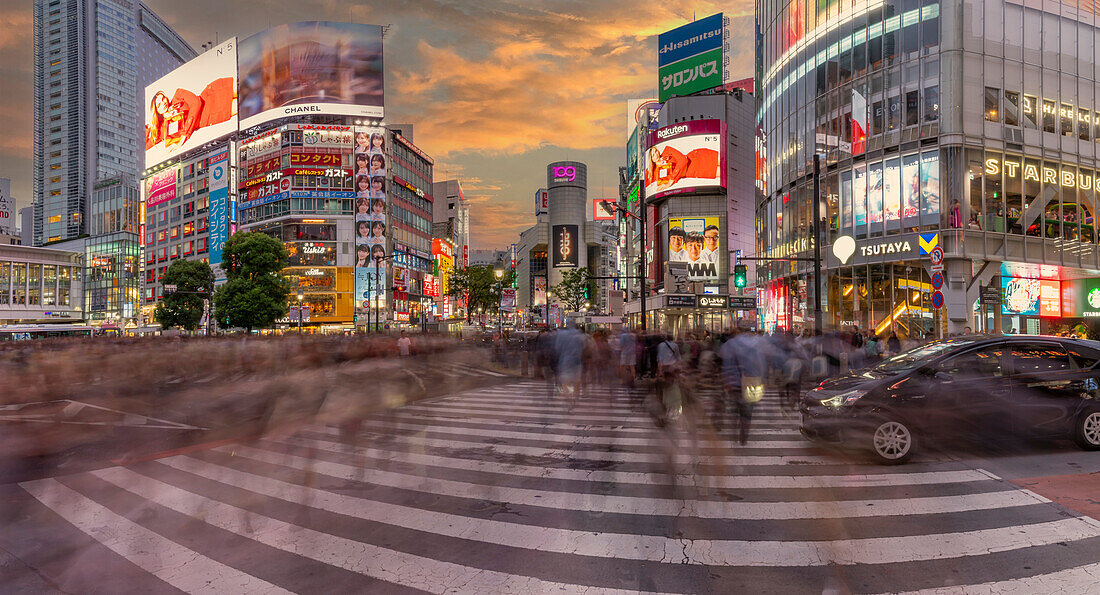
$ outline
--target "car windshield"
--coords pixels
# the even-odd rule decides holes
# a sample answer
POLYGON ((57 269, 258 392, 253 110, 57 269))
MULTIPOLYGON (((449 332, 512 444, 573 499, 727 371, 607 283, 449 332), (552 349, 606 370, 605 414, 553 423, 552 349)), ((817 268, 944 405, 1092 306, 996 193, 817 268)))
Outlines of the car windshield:
POLYGON ((886 360, 873 368, 871 372, 883 375, 891 375, 911 371, 929 360, 956 348, 973 343, 978 339, 972 338, 957 338, 931 343, 908 350, 886 360))

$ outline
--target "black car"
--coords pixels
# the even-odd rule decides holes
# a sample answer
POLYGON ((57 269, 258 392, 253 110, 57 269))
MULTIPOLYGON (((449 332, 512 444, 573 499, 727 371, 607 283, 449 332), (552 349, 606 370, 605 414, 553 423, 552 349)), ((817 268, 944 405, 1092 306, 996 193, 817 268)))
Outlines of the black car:
POLYGON ((899 463, 909 459, 924 441, 961 436, 990 439, 1014 436, 1049 438, 1072 438, 1082 449, 1100 450, 1100 342, 1041 336, 998 337, 990 336, 967 336, 927 344, 891 358, 864 372, 826 381, 805 394, 800 405, 802 433, 811 440, 847 443, 867 447, 884 463, 899 463))

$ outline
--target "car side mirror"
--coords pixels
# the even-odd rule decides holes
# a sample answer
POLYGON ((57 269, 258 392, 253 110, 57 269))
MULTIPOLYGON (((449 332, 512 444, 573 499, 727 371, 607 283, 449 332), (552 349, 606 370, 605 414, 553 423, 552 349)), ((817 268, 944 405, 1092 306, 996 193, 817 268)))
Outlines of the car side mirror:
POLYGON ((942 382, 953 382, 954 377, 947 373, 942 371, 935 371, 932 377, 936 380, 942 382))

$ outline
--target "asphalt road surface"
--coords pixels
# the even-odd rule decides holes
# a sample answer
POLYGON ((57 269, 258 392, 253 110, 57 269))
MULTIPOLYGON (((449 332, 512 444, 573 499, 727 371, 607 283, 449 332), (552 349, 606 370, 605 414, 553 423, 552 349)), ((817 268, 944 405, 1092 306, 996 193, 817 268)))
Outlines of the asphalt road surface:
POLYGON ((641 407, 641 394, 603 388, 590 390, 572 410, 538 381, 500 382, 486 374, 490 386, 414 403, 369 417, 351 441, 347 428, 318 424, 249 441, 221 440, 159 453, 129 463, 65 469, 0 486, 0 591, 9 592, 438 592, 466 593, 611 592, 833 593, 944 592, 1094 593, 1100 578, 1100 523, 1094 495, 1100 492, 1100 457, 1069 445, 968 446, 928 451, 902 467, 879 466, 862 455, 811 445, 797 433, 797 418, 781 411, 773 394, 758 406, 749 444, 736 446, 730 418, 719 435, 684 418, 661 431, 641 407))

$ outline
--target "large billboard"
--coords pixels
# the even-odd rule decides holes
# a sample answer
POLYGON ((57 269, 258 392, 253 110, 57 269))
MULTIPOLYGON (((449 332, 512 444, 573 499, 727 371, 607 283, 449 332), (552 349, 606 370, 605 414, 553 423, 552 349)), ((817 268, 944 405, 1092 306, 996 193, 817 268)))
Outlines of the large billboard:
POLYGON ((719 217, 706 217, 670 218, 668 224, 668 248, 667 263, 687 263, 688 279, 692 281, 718 281, 721 270, 721 264, 725 258, 725 243, 719 227, 719 217))
POLYGON ((645 170, 644 175, 646 196, 650 198, 658 198, 666 195, 708 188, 726 188, 725 122, 717 119, 708 119, 683 122, 662 128, 650 133, 645 158, 645 170))
POLYGON ((393 234, 388 220, 387 177, 390 156, 387 151, 388 136, 383 128, 355 127, 353 131, 354 153, 355 238, 356 250, 355 279, 356 312, 369 314, 373 323, 387 320, 387 294, 386 289, 389 285, 389 261, 392 257, 391 246, 387 239, 393 234))
POLYGON ((384 114, 382 28, 375 25, 313 21, 288 24, 271 28, 241 41, 238 50, 240 85, 240 126, 242 130, 274 119, 291 116, 323 114, 380 118, 384 114))
POLYGON ((151 167, 218 138, 237 132, 238 101, 237 90, 237 38, 232 38, 193 59, 145 88, 145 167, 151 167))
POLYGON ((228 148, 211 154, 208 158, 209 216, 209 233, 208 254, 209 264, 214 267, 216 272, 221 270, 219 266, 222 260, 223 248, 230 235, 229 161, 228 148))
POLYGON ((723 15, 718 13, 658 35, 658 79, 659 99, 662 103, 672 96, 682 96, 719 86, 724 82, 723 15))
POLYGON ((176 198, 177 192, 177 178, 178 166, 171 166, 146 178, 146 194, 145 203, 148 208, 176 198))
POLYGON ((14 201, 10 194, 10 178, 0 178, 0 233, 12 235, 14 228, 14 201))
POLYGON ((552 268, 575 268, 579 266, 579 225, 554 225, 552 228, 553 238, 552 242, 553 246, 552 263, 552 268))

